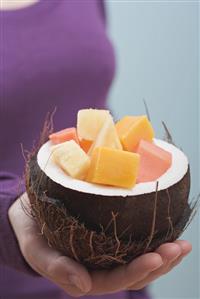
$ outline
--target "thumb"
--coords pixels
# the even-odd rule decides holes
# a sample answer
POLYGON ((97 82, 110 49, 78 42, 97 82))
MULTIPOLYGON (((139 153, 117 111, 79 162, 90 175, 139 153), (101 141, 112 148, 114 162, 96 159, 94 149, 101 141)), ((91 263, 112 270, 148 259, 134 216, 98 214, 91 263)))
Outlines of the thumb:
MULTIPOLYGON (((86 293, 91 290, 92 285, 91 278, 86 268, 77 262, 66 256, 64 256, 59 252, 49 247, 48 243, 41 234, 34 220, 25 213, 23 209, 19 198, 13 205, 10 215, 12 219, 12 225, 19 243, 20 248, 23 255, 28 264, 37 272, 55 283, 65 290, 65 291, 74 295, 81 295, 86 293)), ((23 202, 27 202, 27 197, 25 200, 23 197, 23 202)))
POLYGON ((66 291, 68 291, 68 287, 72 286, 76 288, 83 293, 89 292, 91 288, 91 279, 87 269, 77 262, 66 256, 61 255, 59 252, 49 247, 46 241, 41 235, 35 235, 27 237, 26 245, 24 245, 24 256, 27 261, 31 266, 35 270, 44 276, 60 286, 66 291))

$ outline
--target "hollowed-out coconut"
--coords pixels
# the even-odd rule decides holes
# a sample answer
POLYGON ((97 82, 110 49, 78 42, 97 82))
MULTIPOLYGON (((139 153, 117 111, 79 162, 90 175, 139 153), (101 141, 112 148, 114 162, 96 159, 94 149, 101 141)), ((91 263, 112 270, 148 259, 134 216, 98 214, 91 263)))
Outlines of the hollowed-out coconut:
POLYGON ((31 205, 31 213, 35 218, 43 235, 48 241, 49 245, 85 265, 90 269, 98 269, 109 268, 129 262, 136 257, 142 254, 156 249, 160 244, 177 239, 183 231, 191 217, 193 209, 188 202, 190 183, 190 176, 189 165, 186 155, 173 145, 160 140, 155 140, 155 143, 172 154, 172 166, 157 182, 139 183, 131 190, 92 184, 69 177, 58 167, 51 160, 50 142, 46 142, 29 156, 26 169, 26 183, 31 205))

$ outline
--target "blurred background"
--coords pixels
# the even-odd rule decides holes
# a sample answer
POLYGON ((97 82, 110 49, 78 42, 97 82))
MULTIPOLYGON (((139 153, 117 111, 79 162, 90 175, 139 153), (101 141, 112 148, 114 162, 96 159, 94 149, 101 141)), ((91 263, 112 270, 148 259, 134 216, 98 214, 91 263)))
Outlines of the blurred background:
MULTIPOLYGON (((106 0, 110 36, 115 46, 117 62, 117 74, 109 98, 109 103, 117 118, 127 114, 145 114, 143 99, 145 99, 148 105, 152 121, 158 137, 163 137, 163 129, 160 121, 164 120, 168 126, 177 145, 181 147, 189 157, 192 177, 191 199, 200 192, 199 183, 200 156, 199 151, 200 128, 199 123, 200 108, 198 96, 199 76, 199 61, 198 57, 199 51, 199 39, 198 16, 200 12, 199 1, 163 1, 106 0)), ((194 299, 200 298, 200 292, 199 287, 200 283, 199 242, 199 230, 200 224, 198 215, 182 237, 188 239, 193 245, 193 251, 180 266, 151 286, 151 292, 155 299, 181 298, 194 299)))

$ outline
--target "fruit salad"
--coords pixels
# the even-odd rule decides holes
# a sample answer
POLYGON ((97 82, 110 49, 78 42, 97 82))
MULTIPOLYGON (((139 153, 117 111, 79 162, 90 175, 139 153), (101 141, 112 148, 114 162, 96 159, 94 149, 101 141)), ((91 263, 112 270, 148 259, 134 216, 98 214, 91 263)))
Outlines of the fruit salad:
POLYGON ((52 160, 68 175, 75 179, 83 180, 90 183, 127 188, 133 188, 136 184, 151 181, 155 181, 159 178, 171 167, 172 161, 172 157, 171 153, 161 148, 154 143, 155 134, 151 123, 146 115, 136 116, 126 116, 115 123, 112 116, 108 110, 92 109, 83 109, 78 112, 76 127, 71 128, 67 128, 58 132, 55 132, 49 136, 52 146, 52 160))

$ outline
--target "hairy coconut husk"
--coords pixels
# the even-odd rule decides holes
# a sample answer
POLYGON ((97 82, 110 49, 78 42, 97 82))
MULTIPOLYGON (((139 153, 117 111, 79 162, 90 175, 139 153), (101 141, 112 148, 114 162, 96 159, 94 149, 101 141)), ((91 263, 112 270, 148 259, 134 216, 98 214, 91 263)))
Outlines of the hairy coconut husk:
POLYGON ((60 200, 71 215, 86 225, 88 229, 100 232, 102 228, 112 235, 113 232, 111 223, 112 221, 112 213, 116 214, 116 228, 119 235, 126 239, 132 234, 135 240, 142 240, 148 237, 151 232, 152 220, 156 209, 155 232, 163 233, 171 226, 176 225, 180 220, 187 204, 190 186, 190 178, 189 169, 183 178, 177 183, 165 190, 158 191, 147 194, 138 195, 134 196, 130 195, 125 197, 119 196, 106 196, 98 194, 94 194, 86 193, 64 187, 50 179, 40 168, 35 155, 29 160, 29 174, 30 180, 29 184, 38 196, 45 192, 46 196, 60 200))
MULTIPOLYGON (((109 269, 129 262, 138 256, 144 253, 153 251, 160 245, 166 242, 171 242, 177 239, 191 221, 197 209, 197 201, 193 204, 188 202, 189 178, 189 170, 177 188, 178 191, 181 186, 180 192, 184 192, 183 202, 177 206, 172 205, 175 201, 171 202, 171 194, 175 191, 169 189, 165 190, 165 196, 158 197, 162 191, 156 191, 153 198, 149 199, 149 217, 144 219, 145 225, 139 229, 139 234, 134 234, 133 226, 130 230, 119 223, 118 211, 110 211, 110 219, 106 219, 106 225, 96 226, 87 221, 87 214, 84 222, 80 208, 78 216, 70 206, 70 202, 59 196, 62 192, 57 194, 52 192, 55 196, 49 195, 49 182, 39 168, 36 158, 37 152, 37 147, 28 157, 26 171, 26 183, 27 191, 30 201, 30 207, 25 209, 37 222, 42 235, 47 239, 49 245, 57 250, 83 264, 89 269, 109 269), (164 221, 164 226, 161 225, 164 221)), ((52 130, 52 118, 49 119, 45 123, 38 149, 47 139, 49 134, 52 130)), ((50 186, 51 191, 57 190, 58 186, 50 186)), ((84 206, 89 208, 90 201, 87 206, 84 202, 84 206)), ((142 211, 142 205, 138 210, 142 211)), ((149 198, 145 197, 147 202, 149 198)), ((138 232, 138 226, 136 231, 138 232)))
POLYGON ((149 236, 145 239, 140 241, 135 241, 132 237, 128 240, 118 236, 116 229, 116 215, 112 214, 112 222, 111 224, 113 232, 112 234, 107 234, 105 230, 98 232, 89 229, 76 218, 70 215, 65 206, 60 200, 48 197, 44 194, 39 196, 32 192, 30 187, 28 187, 29 192, 28 192, 31 208, 31 215, 34 217, 38 224, 42 235, 47 239, 49 246, 54 248, 66 255, 85 265, 89 269, 109 269, 129 262, 141 254, 153 251, 160 245, 166 242, 171 242, 177 239, 182 233, 193 214, 195 209, 187 205, 181 219, 175 227, 169 226, 169 229, 162 236, 158 236, 154 230, 155 219, 152 221, 151 232, 149 236))

